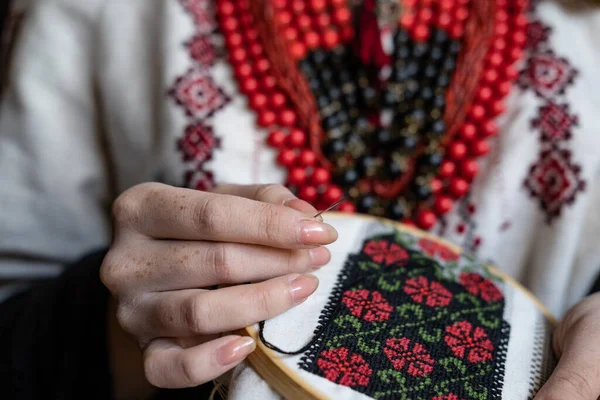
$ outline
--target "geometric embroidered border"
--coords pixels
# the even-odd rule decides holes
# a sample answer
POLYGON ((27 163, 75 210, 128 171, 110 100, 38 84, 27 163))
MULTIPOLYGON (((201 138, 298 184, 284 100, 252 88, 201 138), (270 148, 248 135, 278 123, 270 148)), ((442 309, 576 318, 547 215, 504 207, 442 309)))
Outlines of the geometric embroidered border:
POLYGON ((546 220, 549 224, 560 215, 564 207, 573 203, 580 192, 585 190, 586 183, 581 177, 581 166, 573 162, 569 144, 573 136, 572 130, 578 123, 578 117, 569 111, 569 107, 563 97, 576 78, 577 72, 565 58, 559 57, 550 49, 549 41, 551 28, 535 17, 535 4, 532 4, 527 31, 527 45, 529 53, 517 83, 525 90, 529 90, 543 101, 531 123, 533 129, 539 131, 540 147, 539 158, 530 166, 528 175, 524 180, 523 185, 532 198, 537 200, 546 216, 546 220))
POLYGON ((184 174, 184 187, 200 190, 208 190, 214 186, 214 173, 205 167, 206 162, 212 159, 212 154, 222 143, 214 134, 210 118, 229 103, 230 99, 212 78, 211 68, 217 57, 217 51, 214 44, 214 35, 217 29, 217 24, 215 17, 214 2, 209 0, 179 0, 180 4, 193 19, 195 30, 193 37, 184 43, 192 66, 188 71, 176 79, 168 94, 186 113, 189 123, 185 129, 184 136, 177 140, 177 147, 187 168, 184 174))

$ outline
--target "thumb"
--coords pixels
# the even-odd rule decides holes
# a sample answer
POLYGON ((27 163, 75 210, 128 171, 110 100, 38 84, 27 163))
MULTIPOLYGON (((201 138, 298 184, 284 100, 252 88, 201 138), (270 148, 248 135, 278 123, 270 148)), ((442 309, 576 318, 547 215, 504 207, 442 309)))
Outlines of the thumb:
POLYGON ((585 325, 584 320, 570 326, 569 332, 565 332, 559 328, 556 333, 555 342, 555 348, 560 358, 559 362, 554 372, 536 396, 534 400, 597 400, 600 395, 600 352, 596 346, 598 332, 585 325))

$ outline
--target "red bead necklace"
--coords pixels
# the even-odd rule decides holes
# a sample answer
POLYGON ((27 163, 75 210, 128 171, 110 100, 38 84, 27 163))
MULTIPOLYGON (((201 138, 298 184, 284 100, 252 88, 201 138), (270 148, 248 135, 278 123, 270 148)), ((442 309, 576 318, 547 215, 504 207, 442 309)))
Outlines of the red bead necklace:
MULTIPOLYGON (((320 146, 324 134, 314 99, 295 64, 316 48, 330 50, 354 40, 353 15, 345 0, 278 0, 240 1, 220 0, 217 7, 220 25, 240 89, 248 98, 249 105, 257 114, 257 125, 271 130, 266 142, 280 150, 277 162, 288 169, 288 185, 296 190, 300 197, 322 208, 340 199, 344 194, 343 189, 332 182, 332 166, 322 154, 320 146)), ((439 217, 452 210, 453 202, 466 194, 478 171, 477 159, 489 151, 488 139, 499 131, 493 119, 504 110, 502 100, 509 92, 516 73, 512 64, 521 57, 525 39, 525 1, 511 1, 505 0, 474 2, 463 0, 442 0, 434 5, 431 1, 403 0, 399 27, 408 31, 415 42, 428 42, 432 29, 444 29, 453 39, 463 39, 463 46, 451 84, 446 94, 447 104, 444 117, 448 129, 444 138, 445 157, 430 184, 434 196, 418 206, 410 219, 423 229, 431 228, 439 217)), ((390 197, 397 196, 402 192, 388 182, 369 181, 367 190, 390 197)), ((338 207, 343 211, 356 211, 355 203, 345 202, 338 207)))

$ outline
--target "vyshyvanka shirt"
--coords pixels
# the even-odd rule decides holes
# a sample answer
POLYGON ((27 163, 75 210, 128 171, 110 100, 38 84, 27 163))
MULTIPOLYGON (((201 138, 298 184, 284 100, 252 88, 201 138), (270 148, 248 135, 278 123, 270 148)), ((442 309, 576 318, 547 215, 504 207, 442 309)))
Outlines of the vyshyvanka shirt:
MULTIPOLYGON (((205 0, 158 1, 136 0, 41 0, 16 2, 11 19, 12 36, 9 65, 0 116, 0 277, 7 295, 24 283, 61 274, 63 265, 96 248, 110 244, 110 204, 123 190, 142 182, 155 180, 202 189, 218 183, 285 183, 287 171, 277 164, 278 152, 265 142, 270 130, 257 127, 257 116, 241 93, 220 34, 213 3, 205 0)), ((497 119, 500 133, 489 141, 490 151, 480 162, 479 172, 469 191, 431 230, 494 264, 522 282, 558 316, 585 295, 600 269, 600 215, 596 209, 600 196, 598 186, 600 82, 597 71, 600 52, 595 40, 600 34, 600 9, 566 9, 551 2, 541 2, 528 13, 527 42, 513 90, 505 102, 505 111, 497 119)))

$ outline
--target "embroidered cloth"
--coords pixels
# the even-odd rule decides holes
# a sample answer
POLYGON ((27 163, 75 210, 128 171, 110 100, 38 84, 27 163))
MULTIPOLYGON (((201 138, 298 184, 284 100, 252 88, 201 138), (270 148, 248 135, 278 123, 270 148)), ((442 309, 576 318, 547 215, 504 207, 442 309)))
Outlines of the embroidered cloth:
MULTIPOLYGON (((332 263, 316 273, 321 282, 318 292, 301 306, 266 323, 264 330, 266 340, 285 350, 295 350, 311 340, 314 344, 306 353, 296 356, 281 356, 282 360, 308 383, 331 398, 358 399, 453 399, 474 400, 497 399, 526 399, 538 390, 550 374, 554 362, 550 343, 552 324, 526 292, 497 276, 489 267, 435 239, 396 229, 386 224, 360 218, 328 218, 340 233, 340 241, 331 246, 332 263)), ((238 383, 234 378, 231 398, 272 398, 270 391, 249 394, 236 390, 238 383)))

